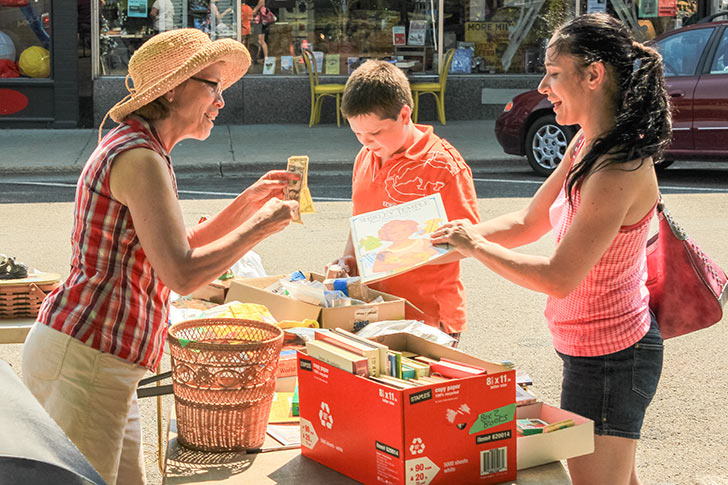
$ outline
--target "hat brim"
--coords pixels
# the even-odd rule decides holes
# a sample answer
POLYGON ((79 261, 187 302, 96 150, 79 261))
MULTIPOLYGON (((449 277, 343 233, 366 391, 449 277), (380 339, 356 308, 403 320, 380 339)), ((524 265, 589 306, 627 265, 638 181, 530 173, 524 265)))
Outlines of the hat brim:
POLYGON ((205 46, 188 59, 184 64, 164 78, 140 91, 135 92, 125 101, 118 104, 111 109, 108 114, 116 122, 121 122, 134 111, 151 102, 209 66, 218 62, 223 62, 222 75, 222 89, 225 90, 240 79, 247 71, 251 63, 251 58, 247 49, 243 44, 232 39, 220 39, 205 46))

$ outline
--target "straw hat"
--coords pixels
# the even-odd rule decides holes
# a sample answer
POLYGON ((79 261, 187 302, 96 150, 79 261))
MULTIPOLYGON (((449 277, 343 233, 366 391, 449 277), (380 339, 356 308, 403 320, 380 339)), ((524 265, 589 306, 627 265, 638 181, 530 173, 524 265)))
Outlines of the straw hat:
POLYGON ((132 56, 129 63, 126 84, 130 94, 109 110, 108 114, 115 122, 121 122, 132 112, 145 105, 177 86, 207 67, 219 61, 225 61, 222 73, 222 89, 226 89, 242 77, 249 68, 251 61, 249 53, 243 44, 232 39, 212 41, 208 35, 196 29, 187 28, 168 31, 155 35, 145 42, 132 56), (129 87, 130 76, 133 83, 133 88, 129 87))

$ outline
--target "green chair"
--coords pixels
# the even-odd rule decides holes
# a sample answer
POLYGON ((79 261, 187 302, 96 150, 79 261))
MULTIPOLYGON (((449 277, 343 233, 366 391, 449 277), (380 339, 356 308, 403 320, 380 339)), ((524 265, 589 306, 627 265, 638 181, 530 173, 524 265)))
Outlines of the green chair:
POLYGON ((316 67, 315 57, 311 51, 307 49, 303 49, 303 56, 309 76, 310 83, 311 103, 311 111, 309 127, 319 123, 323 100, 327 96, 335 97, 336 103, 337 126, 341 127, 341 115, 340 111, 341 97, 345 87, 345 84, 320 84, 316 67))
POLYGON ((445 54, 439 75, 439 82, 432 82, 412 83, 411 88, 413 96, 414 106, 414 112, 413 119, 416 124, 418 120, 419 95, 423 94, 432 94, 435 98, 437 111, 439 119, 442 125, 446 125, 445 112, 445 107, 444 103, 446 86, 448 74, 454 53, 456 49, 449 49, 445 54))

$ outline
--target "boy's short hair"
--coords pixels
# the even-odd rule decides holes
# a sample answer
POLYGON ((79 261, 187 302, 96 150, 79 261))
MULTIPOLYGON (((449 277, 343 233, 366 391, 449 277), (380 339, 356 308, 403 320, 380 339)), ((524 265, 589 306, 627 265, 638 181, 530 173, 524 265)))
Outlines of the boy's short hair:
POLYGON ((405 74, 394 65, 388 62, 377 60, 368 60, 354 71, 347 81, 342 100, 341 111, 346 118, 375 113, 383 119, 391 119, 396 120, 403 106, 408 105, 411 109, 413 102, 409 82, 405 74))

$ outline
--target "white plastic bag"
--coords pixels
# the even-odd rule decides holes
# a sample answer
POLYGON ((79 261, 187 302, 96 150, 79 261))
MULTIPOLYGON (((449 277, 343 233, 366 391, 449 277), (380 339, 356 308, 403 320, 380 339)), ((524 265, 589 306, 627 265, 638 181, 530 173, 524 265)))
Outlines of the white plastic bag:
POLYGON ((369 323, 356 334, 362 337, 367 338, 396 333, 408 333, 442 345, 451 346, 455 339, 439 329, 416 320, 385 320, 369 323))
POLYGON ((231 267, 232 272, 236 277, 241 276, 250 278, 265 277, 267 275, 263 267, 261 258, 258 254, 251 250, 246 253, 242 258, 231 267))

